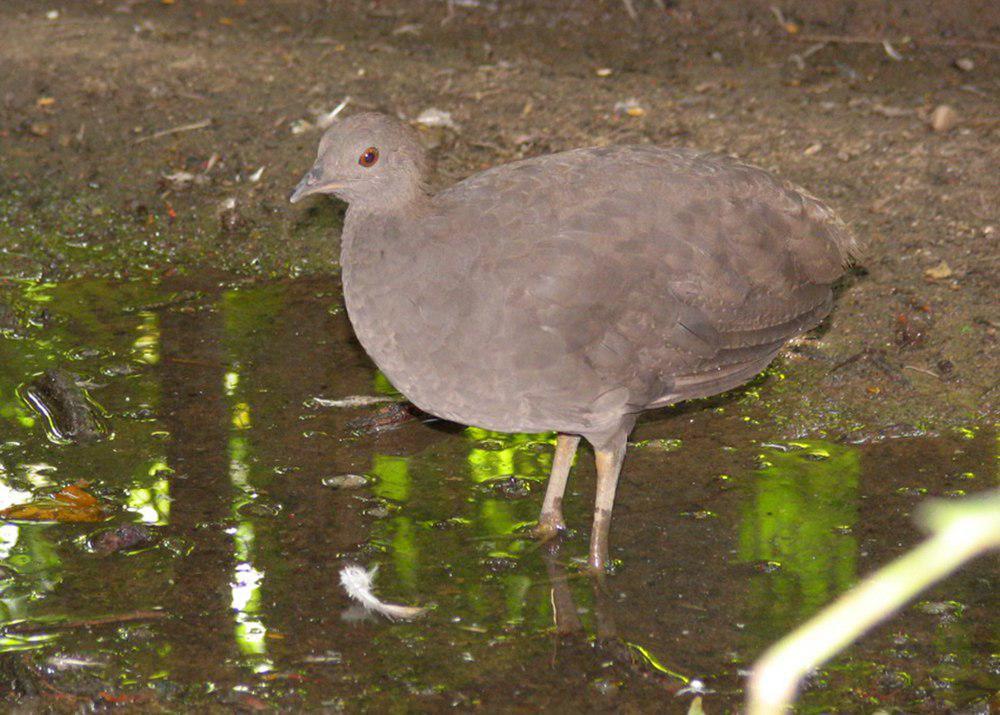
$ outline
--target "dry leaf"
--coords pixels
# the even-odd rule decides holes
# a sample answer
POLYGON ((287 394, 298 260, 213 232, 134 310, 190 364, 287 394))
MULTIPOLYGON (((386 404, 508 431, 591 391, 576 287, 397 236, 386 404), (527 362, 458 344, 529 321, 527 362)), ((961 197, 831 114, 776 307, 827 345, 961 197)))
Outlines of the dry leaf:
POLYGON ((954 273, 946 261, 942 260, 939 264, 925 270, 924 275, 931 280, 942 280, 951 277, 954 273))
POLYGON ((86 483, 81 482, 64 488, 55 494, 53 498, 45 498, 25 504, 12 506, 0 511, 0 517, 12 520, 41 521, 54 521, 68 523, 95 522, 102 521, 107 517, 97 499, 84 490, 86 483))

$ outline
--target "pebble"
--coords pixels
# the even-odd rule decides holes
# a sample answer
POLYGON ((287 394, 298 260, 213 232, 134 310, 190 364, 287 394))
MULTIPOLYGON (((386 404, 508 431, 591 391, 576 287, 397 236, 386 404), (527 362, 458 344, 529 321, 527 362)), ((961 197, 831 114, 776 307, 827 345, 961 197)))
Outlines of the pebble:
POLYGON ((953 108, 946 104, 942 104, 935 108, 931 114, 929 119, 932 129, 937 132, 947 132, 952 130, 959 122, 959 115, 953 108))
POLYGON ((366 476, 355 474, 343 474, 322 479, 322 485, 336 489, 356 489, 369 485, 369 480, 366 476))

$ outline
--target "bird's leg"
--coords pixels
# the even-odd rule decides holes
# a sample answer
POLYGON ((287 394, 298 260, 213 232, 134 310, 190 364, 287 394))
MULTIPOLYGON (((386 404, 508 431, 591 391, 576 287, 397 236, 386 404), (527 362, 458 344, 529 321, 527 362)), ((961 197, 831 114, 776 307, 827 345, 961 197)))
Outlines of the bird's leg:
POLYGON ((555 453, 542 508, 535 531, 535 535, 542 540, 549 540, 565 529, 562 512, 563 497, 572 463, 580 439, 578 435, 560 434, 557 437, 555 453))
POLYGON ((597 481, 595 505, 588 563, 590 570, 595 573, 603 573, 609 562, 609 531, 617 484, 627 445, 628 429, 624 429, 599 447, 595 445, 595 456, 597 472, 597 481))

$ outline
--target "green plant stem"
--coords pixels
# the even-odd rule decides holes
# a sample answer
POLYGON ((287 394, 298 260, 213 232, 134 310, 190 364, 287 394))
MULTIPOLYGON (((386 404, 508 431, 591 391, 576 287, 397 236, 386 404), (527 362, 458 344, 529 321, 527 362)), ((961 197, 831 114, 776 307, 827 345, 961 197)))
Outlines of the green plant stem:
POLYGON ((937 532, 913 550, 871 575, 805 624, 768 649, 755 666, 749 682, 748 715, 771 715, 785 712, 791 705, 800 681, 816 667, 833 656, 870 628, 887 618, 919 592, 950 574, 965 562, 990 549, 1000 546, 1000 489, 985 496, 966 499, 957 503, 940 502, 929 505, 923 512, 922 522, 937 532))

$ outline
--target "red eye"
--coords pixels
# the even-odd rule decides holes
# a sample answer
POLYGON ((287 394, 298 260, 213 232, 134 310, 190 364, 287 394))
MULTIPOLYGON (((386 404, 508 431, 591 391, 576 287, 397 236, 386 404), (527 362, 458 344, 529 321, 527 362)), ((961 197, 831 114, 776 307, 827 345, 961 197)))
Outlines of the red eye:
POLYGON ((375 147, 369 147, 360 155, 358 162, 362 167, 371 167, 376 163, 379 157, 379 150, 375 147))

